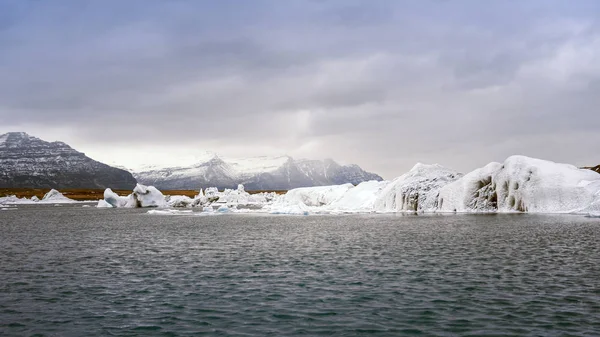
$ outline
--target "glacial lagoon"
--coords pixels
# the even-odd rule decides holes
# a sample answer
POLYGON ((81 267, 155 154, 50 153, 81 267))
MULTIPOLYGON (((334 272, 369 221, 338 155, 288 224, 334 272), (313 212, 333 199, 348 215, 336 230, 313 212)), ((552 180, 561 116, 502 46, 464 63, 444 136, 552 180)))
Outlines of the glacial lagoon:
POLYGON ((574 215, 496 214, 441 214, 419 215, 387 214, 321 215, 298 216, 261 214, 177 215, 150 215, 147 209, 101 209, 76 205, 19 205, 18 209, 0 212, 0 332, 8 336, 185 336, 208 335, 237 336, 487 336, 594 336, 600 332, 600 219, 574 215))

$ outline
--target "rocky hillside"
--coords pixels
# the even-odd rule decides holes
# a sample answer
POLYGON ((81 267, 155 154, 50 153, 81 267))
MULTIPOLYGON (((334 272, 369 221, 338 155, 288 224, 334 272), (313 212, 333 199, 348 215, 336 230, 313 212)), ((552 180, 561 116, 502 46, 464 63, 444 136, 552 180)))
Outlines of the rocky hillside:
POLYGON ((133 189, 137 182, 130 172, 112 167, 94 160, 79 152, 62 142, 47 142, 22 132, 11 132, 0 136, 0 188, 53 188, 57 189, 72 188, 104 188, 108 187, 120 189, 133 189))

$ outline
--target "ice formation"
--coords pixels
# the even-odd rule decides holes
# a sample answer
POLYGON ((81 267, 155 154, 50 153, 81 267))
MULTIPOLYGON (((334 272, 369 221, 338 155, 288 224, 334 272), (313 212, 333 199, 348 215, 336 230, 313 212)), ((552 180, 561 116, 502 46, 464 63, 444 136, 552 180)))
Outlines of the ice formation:
POLYGON ((56 204, 73 203, 77 203, 80 201, 73 200, 64 196, 64 195, 57 190, 53 189, 46 193, 41 200, 38 197, 34 196, 30 199, 24 198, 19 198, 14 195, 4 197, 0 197, 0 205, 17 204, 56 204))
POLYGON ((161 215, 188 215, 192 214, 193 211, 189 210, 178 210, 168 209, 164 209, 162 210, 151 210, 147 212, 148 214, 161 215))
POLYGON ((289 213, 298 214, 306 212, 316 213, 327 212, 515 212, 596 214, 600 211, 600 174, 589 170, 579 169, 574 166, 521 156, 511 156, 503 163, 490 163, 463 176, 455 171, 436 165, 417 164, 407 173, 389 182, 365 182, 357 186, 345 185, 295 189, 290 191, 271 205, 269 211, 276 214, 289 213))
POLYGON ((436 164, 432 165, 427 165, 418 163, 408 172, 390 182, 382 191, 375 201, 374 206, 374 210, 380 212, 419 211, 435 211, 438 205, 437 204, 438 193, 443 186, 459 178, 461 175, 455 171, 436 164))
POLYGON ((295 214, 357 212, 522 212, 598 214, 600 210, 600 174, 590 170, 579 169, 574 166, 520 156, 511 156, 503 163, 492 163, 464 175, 439 165, 417 164, 407 173, 389 182, 370 181, 354 186, 350 184, 300 188, 289 190, 284 196, 271 193, 248 194, 242 185, 235 189, 227 189, 221 192, 214 188, 208 188, 193 198, 182 196, 164 196, 156 188, 139 185, 129 197, 119 197, 108 188, 105 192, 105 204, 99 203, 99 207, 110 205, 114 207, 200 207, 204 211, 194 213, 263 212, 274 214, 295 214))
POLYGON ((163 207, 167 206, 166 200, 164 195, 157 189, 153 186, 148 186, 137 184, 133 191, 134 198, 136 199, 140 207, 163 207))
MULTIPOLYGON (((76 202, 76 201, 66 197, 61 193, 55 189, 51 189, 48 193, 45 194, 43 198, 38 202, 47 203, 72 203, 76 202)), ((33 196, 31 200, 35 202, 33 198, 33 196)))
POLYGON ((138 184, 131 194, 125 197, 119 196, 110 189, 106 189, 104 193, 104 200, 99 201, 97 207, 135 207, 188 208, 194 207, 203 208, 214 206, 215 209, 224 206, 233 210, 243 207, 261 208, 265 205, 271 203, 276 196, 276 193, 266 193, 250 194, 244 190, 243 185, 239 185, 236 190, 227 189, 222 192, 215 188, 207 188, 204 194, 201 189, 199 194, 193 198, 181 195, 165 196, 159 190, 152 186, 146 186, 138 184))
POLYGON ((326 207, 329 211, 352 212, 370 212, 374 210, 375 203, 377 199, 381 194, 385 187, 390 183, 386 181, 367 181, 359 184, 355 187, 348 189, 342 196, 342 197, 334 201, 326 207))
POLYGON ((118 195, 109 188, 104 191, 104 199, 105 203, 99 202, 98 207, 107 207, 107 204, 111 206, 116 208, 125 207, 137 207, 138 205, 135 199, 133 193, 125 197, 118 195))
POLYGON ((324 206, 332 204, 335 201, 341 198, 350 189, 355 187, 351 184, 345 184, 341 185, 323 186, 299 188, 290 190, 276 202, 280 204, 289 204, 294 205, 300 203, 307 206, 324 206))
POLYGON ((574 166, 521 156, 511 156, 502 163, 493 163, 472 172, 460 179, 443 187, 440 191, 439 200, 439 211, 475 212, 479 211, 506 212, 569 213, 589 212, 594 211, 595 205, 600 205, 600 174, 590 170, 580 169, 574 166))
POLYGON ((106 189, 104 193, 104 200, 107 204, 100 202, 97 207, 104 207, 108 204, 115 208, 126 207, 164 207, 168 206, 164 195, 159 190, 152 186, 148 186, 137 184, 132 193, 127 196, 119 196, 109 188, 106 189))

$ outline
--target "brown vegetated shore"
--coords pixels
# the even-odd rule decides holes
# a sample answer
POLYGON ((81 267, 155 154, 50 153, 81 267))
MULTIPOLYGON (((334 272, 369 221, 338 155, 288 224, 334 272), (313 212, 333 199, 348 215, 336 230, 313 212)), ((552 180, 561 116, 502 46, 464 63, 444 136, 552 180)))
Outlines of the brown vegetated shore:
MULTIPOLYGON (((103 199, 104 191, 103 189, 61 189, 60 192, 65 196, 71 199, 79 201, 94 200, 103 199)), ((0 197, 14 195, 20 198, 29 198, 36 196, 41 199, 51 189, 23 188, 0 188, 0 197)), ((198 190, 162 190, 161 192, 165 195, 183 195, 193 197, 198 194, 198 190)), ((124 196, 131 194, 132 190, 112 190, 119 195, 124 196)), ((276 191, 246 191, 251 194, 265 192, 274 192, 278 194, 282 194, 286 192, 278 190, 276 191)))

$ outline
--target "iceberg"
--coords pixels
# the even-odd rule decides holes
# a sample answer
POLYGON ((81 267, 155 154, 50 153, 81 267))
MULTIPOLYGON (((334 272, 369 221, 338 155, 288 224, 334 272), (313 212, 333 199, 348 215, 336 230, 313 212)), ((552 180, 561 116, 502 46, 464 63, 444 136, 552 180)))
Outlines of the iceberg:
POLYGON ((177 195, 174 196, 166 196, 165 199, 166 202, 169 207, 180 208, 192 207, 196 200, 187 196, 177 195))
MULTIPOLYGON (((45 194, 43 198, 38 202, 43 203, 51 203, 55 204, 62 203, 76 203, 77 201, 71 199, 66 197, 60 192, 54 189, 52 189, 47 193, 45 194)), ((35 202, 35 200, 32 196, 32 201, 35 202)))
POLYGON ((115 208, 127 207, 131 208, 136 207, 164 207, 168 206, 165 196, 159 190, 152 186, 148 186, 137 184, 133 191, 133 193, 125 197, 118 195, 109 188, 104 191, 104 203, 100 200, 97 207, 108 207, 107 204, 115 208))
POLYGON ((119 196, 108 187, 104 192, 104 204, 100 201, 97 207, 107 207, 107 204, 114 208, 127 207, 137 207, 138 205, 135 199, 133 194, 128 195, 127 197, 119 196))
POLYGON ((438 195, 441 188, 449 183, 454 181, 462 176, 460 173, 437 164, 429 165, 418 163, 407 173, 393 180, 386 186, 374 202, 374 210, 378 212, 398 212, 402 211, 425 212, 431 212, 436 210, 438 205, 438 195))
POLYGON ((185 210, 183 211, 179 210, 165 209, 163 210, 151 210, 147 212, 148 214, 159 215, 190 215, 194 212, 190 210, 185 210))
POLYGON ((509 157, 502 163, 491 163, 466 175, 460 179, 441 188, 438 201, 440 212, 517 212, 552 213, 570 213, 591 212, 596 204, 600 205, 600 174, 590 170, 580 169, 572 165, 556 163, 517 155, 509 157))
POLYGON ((163 207, 167 206, 166 200, 164 195, 157 189, 153 186, 148 186, 137 184, 133 191, 133 194, 138 203, 139 207, 163 207))
POLYGON ((8 205, 19 204, 28 203, 32 203, 34 202, 25 198, 22 199, 15 196, 17 195, 11 195, 4 197, 0 197, 0 205, 8 205))
POLYGON ((355 187, 351 185, 342 185, 293 189, 283 196, 279 198, 268 207, 269 213, 286 214, 354 212, 513 212, 598 214, 600 211, 600 174, 590 170, 580 169, 575 166, 521 156, 511 156, 502 163, 494 162, 464 175, 439 165, 417 164, 407 173, 389 182, 364 182, 355 187))
POLYGON ((41 200, 35 196, 31 197, 31 199, 24 198, 19 198, 14 195, 4 197, 0 197, 0 205, 17 204, 53 204, 76 203, 80 202, 64 196, 62 193, 52 188, 41 200))
POLYGON ((354 187, 349 189, 338 199, 325 207, 332 212, 370 212, 374 211, 376 201, 389 183, 388 181, 372 181, 363 182, 354 187))
POLYGON ((355 187, 349 183, 347 184, 339 185, 323 186, 298 188, 290 190, 282 197, 277 201, 281 204, 289 204, 294 205, 300 203, 307 206, 318 207, 329 205, 342 198, 347 191, 355 187))
MULTIPOLYGON (((591 170, 579 169, 574 166, 521 156, 511 156, 502 163, 494 162, 464 175, 439 165, 416 164, 410 171, 391 181, 368 181, 355 186, 351 184, 297 188, 290 190, 284 195, 269 193, 249 194, 241 184, 235 189, 227 189, 222 192, 211 186, 193 198, 185 196, 165 196, 156 188, 138 184, 131 195, 122 198, 109 189, 105 191, 104 200, 99 202, 98 207, 201 207, 205 213, 252 212, 265 212, 273 214, 289 214, 375 212, 521 212, 598 214, 600 210, 600 174, 591 170)), ((0 204, 6 203, 7 198, 0 198, 0 204)))

